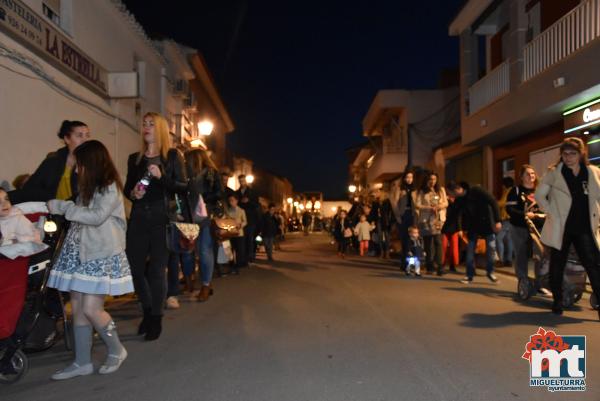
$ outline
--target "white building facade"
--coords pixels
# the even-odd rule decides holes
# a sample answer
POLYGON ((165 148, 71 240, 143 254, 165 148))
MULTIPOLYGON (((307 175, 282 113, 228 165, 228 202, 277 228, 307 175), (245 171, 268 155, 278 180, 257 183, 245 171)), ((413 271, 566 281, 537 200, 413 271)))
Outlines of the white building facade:
POLYGON ((149 111, 160 112, 168 118, 175 136, 181 136, 181 115, 188 99, 178 95, 177 82, 194 78, 185 54, 178 53, 178 45, 168 41, 162 47, 149 40, 142 28, 119 0, 0 0, 0 118, 2 122, 0 154, 0 181, 10 181, 19 174, 32 173, 48 153, 64 146, 56 135, 62 120, 81 120, 90 127, 92 137, 104 143, 110 151, 121 174, 125 175, 127 155, 140 149, 141 143, 139 127, 142 116, 149 111))

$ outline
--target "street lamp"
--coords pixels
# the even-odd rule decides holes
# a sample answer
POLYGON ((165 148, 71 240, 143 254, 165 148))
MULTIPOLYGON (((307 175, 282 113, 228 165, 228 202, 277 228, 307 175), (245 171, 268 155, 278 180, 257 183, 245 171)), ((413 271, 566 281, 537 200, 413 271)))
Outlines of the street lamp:
POLYGON ((321 208, 321 202, 317 200, 316 202, 315 200, 314 207, 316 210, 320 210, 321 208))
POLYGON ((349 185, 348 189, 350 193, 355 193, 357 189, 358 188, 354 185, 349 185))
POLYGON ((254 181, 255 177, 251 174, 247 175, 246 176, 246 181, 248 184, 252 184, 254 181))
POLYGON ((287 197, 287 203, 291 205, 293 202, 293 198, 289 197, 288 199, 287 197))
POLYGON ((313 207, 313 203, 310 201, 309 200, 306 204, 306 208, 308 209, 312 209, 313 207))
POLYGON ((300 210, 304 210, 305 208, 306 207, 302 204, 299 204, 298 207, 300 210))
POLYGON ((199 134, 203 136, 210 136, 214 128, 214 124, 210 121, 208 120, 204 120, 198 123, 198 130, 199 134))

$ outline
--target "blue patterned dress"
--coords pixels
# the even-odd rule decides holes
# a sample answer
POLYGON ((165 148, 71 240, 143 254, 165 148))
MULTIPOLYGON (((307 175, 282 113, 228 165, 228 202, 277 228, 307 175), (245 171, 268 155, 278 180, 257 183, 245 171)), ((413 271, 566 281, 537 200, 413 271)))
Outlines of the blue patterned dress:
POLYGON ((129 262, 124 251, 108 258, 82 262, 79 257, 81 224, 72 222, 68 231, 57 261, 50 274, 48 286, 64 292, 75 291, 88 294, 122 295, 134 291, 129 262))

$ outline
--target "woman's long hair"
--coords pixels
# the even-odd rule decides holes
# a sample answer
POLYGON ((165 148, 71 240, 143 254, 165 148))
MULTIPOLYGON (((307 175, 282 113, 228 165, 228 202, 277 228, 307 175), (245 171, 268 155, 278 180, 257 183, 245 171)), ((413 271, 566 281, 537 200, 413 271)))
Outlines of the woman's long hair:
MULTIPOLYGON (((142 120, 150 116, 153 119, 155 132, 155 140, 160 154, 163 160, 167 160, 168 153, 171 147, 169 128, 167 120, 161 115, 155 112, 147 112, 144 116, 142 120)), ((147 149, 147 144, 144 140, 143 132, 141 132, 141 151, 138 156, 137 163, 141 161, 147 149)))
POLYGON ((207 167, 213 170, 218 170, 216 165, 205 150, 201 149, 193 149, 185 152, 185 158, 187 169, 188 177, 191 178, 198 176, 202 171, 203 167, 207 167))
POLYGON ((78 146, 74 151, 78 172, 78 185, 80 198, 84 206, 88 205, 96 191, 103 193, 111 184, 115 183, 121 192, 123 188, 118 172, 115 167, 108 151, 102 143, 96 140, 89 140, 78 146))
POLYGON ((433 192, 440 193, 440 188, 439 177, 437 173, 432 172, 427 174, 426 175, 423 180, 421 187, 421 191, 425 194, 431 191, 428 185, 429 180, 431 176, 435 176, 436 178, 436 182, 433 188, 433 192))
POLYGON ((415 186, 415 174, 412 170, 408 170, 403 173, 401 179, 400 189, 408 192, 413 190, 415 186), (413 178, 413 182, 410 185, 406 183, 405 179, 408 174, 412 174, 413 178))
POLYGON ((527 169, 532 169, 536 175, 536 178, 534 182, 534 188, 537 188, 539 181, 539 176, 537 172, 533 166, 529 164, 523 164, 520 169, 519 172, 519 181, 522 185, 523 183, 523 176, 525 173, 527 169))

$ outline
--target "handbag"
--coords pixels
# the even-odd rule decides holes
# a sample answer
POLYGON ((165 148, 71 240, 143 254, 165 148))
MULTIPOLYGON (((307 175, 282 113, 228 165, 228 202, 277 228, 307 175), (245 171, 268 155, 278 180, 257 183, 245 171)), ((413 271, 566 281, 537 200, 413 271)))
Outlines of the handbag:
POLYGON ((234 219, 227 217, 213 217, 212 222, 212 228, 214 235, 219 241, 223 241, 231 238, 239 236, 239 231, 237 223, 234 219))
POLYGON ((222 242, 219 246, 217 256, 217 263, 222 264, 226 264, 233 260, 233 254, 230 241, 227 240, 222 242))
POLYGON ((169 251, 176 253, 192 253, 195 249, 196 245, 196 241, 199 235, 200 227, 196 224, 170 221, 167 227, 167 247, 169 251))
MULTIPOLYGON (((186 223, 182 215, 182 210, 179 197, 176 193, 175 196, 175 200, 177 208, 177 213, 174 215, 175 219, 168 222, 166 229, 166 240, 167 248, 170 252, 177 253, 192 253, 196 247, 196 241, 199 235, 200 231, 199 225, 192 223, 186 223)), ((165 196, 165 204, 168 205, 167 200, 165 196)))

